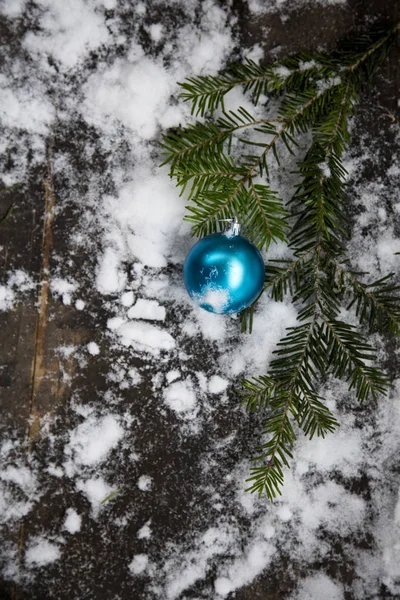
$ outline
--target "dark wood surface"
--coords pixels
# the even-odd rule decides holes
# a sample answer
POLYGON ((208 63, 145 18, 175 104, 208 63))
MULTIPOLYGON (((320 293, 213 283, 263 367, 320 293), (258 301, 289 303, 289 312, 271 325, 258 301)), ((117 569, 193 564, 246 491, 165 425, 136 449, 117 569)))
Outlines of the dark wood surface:
MULTIPOLYGON (((0 227, 0 273, 20 268, 27 269, 38 286, 12 311, 0 314, 0 390, 1 432, 19 436, 38 462, 44 461, 49 442, 39 432, 49 415, 55 417, 57 432, 74 425, 74 416, 68 409, 68 402, 77 393, 84 404, 108 388, 105 376, 116 357, 112 349, 84 365, 75 358, 61 358, 56 349, 63 345, 75 345, 93 341, 102 344, 101 332, 107 319, 91 288, 90 275, 96 264, 94 255, 71 255, 66 242, 66 232, 71 230, 81 217, 78 204, 56 211, 61 198, 65 198, 72 189, 76 196, 83 192, 90 175, 96 174, 105 191, 109 185, 103 170, 104 157, 100 151, 89 161, 83 152, 86 140, 95 140, 96 134, 86 125, 78 121, 58 124, 47 142, 47 163, 31 168, 27 179, 17 191, 0 194, 0 216, 13 204, 13 214, 0 227), (80 313, 50 294, 48 279, 63 260, 72 260, 77 279, 82 282, 90 301, 91 310, 80 313), (53 161, 61 153, 68 153, 76 161, 77 175, 74 181, 53 174, 53 161), (69 385, 64 375, 73 376, 69 385)), ((156 492, 144 500, 136 485, 136 474, 116 472, 130 493, 116 498, 111 509, 113 518, 125 512, 127 504, 135 506, 135 523, 125 529, 122 538, 110 526, 107 539, 102 538, 102 522, 91 521, 83 532, 69 538, 64 548, 62 564, 56 563, 39 575, 30 589, 4 583, 0 585, 0 598, 17 600, 44 600, 101 599, 141 600, 141 582, 126 581, 126 566, 119 563, 119 556, 134 548, 137 523, 146 521, 149 514, 153 514, 153 526, 164 532, 164 540, 179 538, 201 515, 192 504, 191 486, 197 486, 196 465, 188 464, 188 455, 196 450, 188 440, 186 452, 173 444, 173 431, 164 429, 156 412, 155 419, 144 428, 132 426, 132 443, 138 453, 143 452, 146 472, 154 478, 156 492), (167 476, 171 484, 160 496, 157 491, 167 476), (87 569, 80 570, 88 554, 95 558, 87 569), (184 468, 188 479, 182 484, 176 474, 184 468)), ((291 12, 283 23, 277 12, 251 19, 245 2, 234 0, 242 45, 248 47, 260 42, 269 56, 305 49, 332 48, 338 39, 373 20, 383 24, 395 22, 399 15, 399 3, 394 0, 349 0, 343 9, 312 3, 300 10, 291 12)), ((379 136, 386 147, 386 167, 389 163, 392 135, 389 115, 385 121, 384 111, 394 115, 398 107, 400 50, 394 49, 380 74, 375 78, 373 90, 365 94, 361 100, 359 119, 360 131, 374 138, 379 136)), ((26 538, 53 527, 55 534, 63 518, 71 496, 75 506, 85 502, 67 480, 47 484, 46 492, 28 516, 6 533, 3 541, 17 541, 22 557, 26 538)), ((236 600, 279 600, 293 590, 299 573, 294 565, 282 560, 251 584, 236 593, 236 600)), ((347 563, 344 548, 338 543, 324 565, 325 571, 347 584, 346 600, 352 600, 351 584, 354 574, 353 566, 347 563)), ((152 403, 150 372, 138 391, 121 392, 125 401, 137 406, 139 420, 142 405, 152 403)), ((249 443, 245 441, 248 425, 241 425, 239 413, 220 414, 213 428, 229 433, 234 428, 242 428, 243 448, 249 443)), ((24 30, 14 32, 3 22, 0 29, 1 42, 16 52, 20 51, 18 40, 24 30)), ((198 349, 204 370, 212 357, 212 346, 198 349)), ((366 495, 368 486, 359 481, 359 494, 366 495)), ((207 431, 197 443, 207 445, 207 431)), ((382 589, 382 598, 391 598, 389 591, 382 589)), ((395 373, 398 367, 393 361, 389 366, 395 373)), ((361 544, 368 547, 369 540, 361 540, 361 544)), ((376 176, 366 172, 365 178, 376 176)))

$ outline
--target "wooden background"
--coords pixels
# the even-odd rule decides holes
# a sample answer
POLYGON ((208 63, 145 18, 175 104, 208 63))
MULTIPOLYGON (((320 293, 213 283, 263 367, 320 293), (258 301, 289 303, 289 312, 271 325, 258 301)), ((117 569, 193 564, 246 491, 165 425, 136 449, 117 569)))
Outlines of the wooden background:
MULTIPOLYGON (((65 242, 66 235, 81 217, 80 211, 63 203, 63 211, 57 211, 57 207, 71 192, 69 178, 53 174, 53 162, 60 153, 68 153, 74 162, 78 176, 74 184, 73 194, 85 193, 89 175, 97 175, 106 192, 108 184, 103 169, 105 157, 98 151, 88 160, 84 151, 86 141, 96 139, 96 134, 85 123, 77 121, 67 123, 58 121, 47 144, 47 163, 29 168, 29 176, 20 189, 0 194, 0 217, 13 205, 12 215, 0 225, 0 273, 20 268, 26 269, 40 286, 12 311, 0 314, 0 404, 2 433, 10 432, 25 440, 27 451, 34 453, 35 461, 45 460, 47 446, 43 434, 38 435, 48 415, 55 416, 58 430, 73 426, 73 418, 67 408, 69 401, 77 390, 81 398, 89 400, 106 389, 105 375, 115 358, 111 351, 82 366, 75 358, 61 360, 55 349, 62 345, 73 345, 100 340, 107 317, 96 298, 91 297, 91 311, 80 312, 53 297, 49 290, 49 277, 54 275, 54 264, 71 260, 77 277, 83 284, 96 264, 93 255, 72 256, 65 242), (73 376, 71 385, 65 385, 65 374, 73 376)), ((109 541, 103 541, 101 528, 94 520, 84 534, 69 537, 62 561, 50 566, 28 591, 0 581, 0 599, 37 600, 106 599, 141 600, 140 583, 127 582, 124 568, 119 563, 119 557, 129 543, 129 527, 123 540, 109 532, 109 541), (87 554, 94 558, 89 569, 83 567, 87 554)), ((284 24, 278 14, 271 13, 257 18, 250 18, 246 3, 233 0, 243 47, 261 43, 267 55, 289 53, 303 49, 333 48, 338 39, 355 30, 366 28, 368 21, 389 24, 398 21, 400 3, 395 0, 349 0, 344 7, 326 6, 311 2, 303 9, 290 13, 284 24)), ((398 113, 400 51, 396 47, 375 79, 373 88, 362 96, 354 141, 356 148, 360 134, 382 139, 382 175, 390 165, 393 134, 390 126, 398 113)), ((62 490, 50 489, 26 518, 6 533, 3 542, 17 540, 22 558, 27 537, 39 532, 57 517, 63 521, 69 494, 77 493, 64 482, 62 490)), ((165 540, 172 531, 176 535, 189 527, 187 507, 190 503, 190 465, 186 465, 189 479, 178 494, 179 481, 161 498, 156 494, 146 498, 159 528, 165 530, 165 540)), ((168 475, 173 481, 186 459, 182 453, 170 451, 162 435, 154 436, 162 426, 155 418, 137 443, 140 449, 147 448, 147 471, 156 481, 168 475)), ((278 600, 293 590, 297 577, 304 575, 283 559, 254 582, 236 593, 236 600, 278 600)), ((351 585, 355 570, 346 560, 342 546, 332 539, 332 553, 323 566, 327 573, 351 585)), ((27 26, 21 24, 20 30, 11 32, 7 22, 0 22, 0 39, 3 46, 16 55, 23 50, 19 44, 27 26)), ((148 511, 132 480, 132 495, 138 515, 144 518, 148 511)), ((127 393, 126 401, 137 403, 138 411, 151 392, 143 382, 140 401, 127 393)), ((171 19, 179 19, 168 4, 155 3, 171 19)), ((361 495, 368 496, 368 482, 359 480, 355 485, 361 495)), ((114 516, 126 509, 123 496, 114 503, 114 516)), ((13 166, 12 152, 5 160, 4 170, 13 166)), ((376 179, 381 173, 365 172, 365 178, 376 179)), ((394 358, 389 367, 393 374, 399 368, 394 358)), ((382 586, 381 598, 391 598, 389 592, 382 586)), ((361 547, 368 547, 372 540, 360 540, 361 547)), ((345 600, 353 598, 350 590, 345 600)))

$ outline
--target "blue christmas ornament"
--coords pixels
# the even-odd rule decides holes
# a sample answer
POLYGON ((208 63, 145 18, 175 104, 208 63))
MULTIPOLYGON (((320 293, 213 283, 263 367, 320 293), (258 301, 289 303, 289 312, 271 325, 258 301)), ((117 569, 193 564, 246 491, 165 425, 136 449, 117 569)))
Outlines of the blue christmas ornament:
POLYGON ((198 241, 190 250, 185 261, 183 270, 184 282, 190 296, 199 306, 210 312, 217 313, 237 313, 249 306, 255 301, 261 292, 264 284, 265 271, 264 262, 258 249, 246 238, 240 235, 240 227, 236 218, 229 220, 231 225, 226 232, 209 235, 198 241))

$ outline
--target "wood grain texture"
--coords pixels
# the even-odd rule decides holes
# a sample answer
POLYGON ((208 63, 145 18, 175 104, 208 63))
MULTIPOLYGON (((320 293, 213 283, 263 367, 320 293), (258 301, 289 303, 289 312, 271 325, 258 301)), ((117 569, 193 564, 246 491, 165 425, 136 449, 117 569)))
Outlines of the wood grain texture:
MULTIPOLYGON (((17 268, 26 268, 38 287, 10 313, 0 313, 0 410, 6 424, 4 429, 26 439, 27 452, 46 465, 46 417, 53 416, 55 430, 61 435, 75 425, 74 416, 64 408, 75 395, 83 405, 105 394, 109 386, 106 376, 119 357, 112 352, 80 365, 75 357, 60 358, 59 346, 81 347, 89 341, 101 341, 101 331, 105 329, 107 318, 94 294, 88 298, 89 309, 82 314, 51 295, 50 284, 56 265, 72 259, 84 293, 89 271, 94 268, 93 257, 83 248, 81 256, 71 256, 67 236, 81 216, 61 201, 71 190, 67 177, 54 173, 53 162, 57 155, 67 153, 76 171, 77 193, 86 191, 86 183, 92 175, 100 179, 107 159, 100 151, 89 160, 85 154, 85 143, 93 135, 83 123, 57 124, 47 142, 47 163, 30 169, 24 188, 0 196, 0 216, 13 204, 13 213, 0 227, 0 270, 3 275, 17 268)), ((135 508, 135 521, 128 524, 123 536, 114 535, 105 540, 102 524, 94 521, 78 536, 67 541, 63 561, 39 575, 30 590, 0 584, 0 599, 27 600, 112 600, 141 600, 142 582, 128 580, 120 557, 134 554, 138 523, 144 523, 152 515, 152 526, 160 533, 160 547, 190 528, 195 510, 191 504, 197 481, 191 440, 183 450, 174 451, 171 441, 175 434, 156 416, 137 433, 132 425, 131 446, 123 450, 128 454, 134 446, 143 456, 142 468, 153 477, 155 487, 159 486, 163 492, 144 499, 137 489, 137 477, 134 471, 121 474, 135 508), (82 571, 87 555, 94 557, 90 567, 82 571), (178 474, 184 470, 188 473, 184 486, 178 474), (163 481, 169 481, 168 490, 163 487, 163 481)), ((391 0, 349 0, 342 9, 313 3, 291 13, 284 22, 277 12, 253 18, 245 1, 233 0, 241 46, 248 47, 260 42, 266 52, 266 60, 303 49, 332 48, 338 39, 365 24, 365 15, 374 15, 376 21, 387 24, 399 18, 399 4, 391 0)), ((386 143, 382 173, 389 167, 392 138, 389 125, 397 107, 400 84, 400 52, 396 48, 374 82, 373 90, 362 97, 359 118, 361 132, 386 143)), ((76 490, 71 481, 50 483, 45 494, 26 519, 22 519, 10 533, 10 540, 18 544, 20 562, 23 558, 26 540, 45 531, 59 535, 68 505, 88 510, 87 502, 76 490)), ((295 588, 296 579, 304 575, 301 567, 294 571, 288 559, 282 559, 266 572, 236 593, 235 600, 278 600, 288 597, 295 588)), ((345 548, 334 546, 335 554, 314 567, 342 580, 349 591, 356 575, 353 564, 345 562, 345 548)), ((136 410, 139 419, 144 405, 152 405, 152 373, 150 373, 137 392, 120 391, 122 411, 124 402, 136 410)), ((240 415, 226 414, 217 425, 221 436, 240 429, 240 415)), ((110 519, 125 516, 126 504, 122 493, 116 497, 110 509, 110 519)), ((197 365, 193 364, 193 370, 202 368, 212 350, 199 348, 197 365)), ((368 495, 368 483, 361 479, 353 484, 360 495, 368 495)), ((389 366, 393 373, 400 372, 400 357, 395 357, 389 366)), ((17 41, 7 38, 0 23, 0 34, 19 53, 17 41)), ((364 174, 372 180, 380 174, 375 172, 364 174)), ((344 598, 352 600, 352 593, 347 591, 344 598)), ((243 440, 252 431, 242 431, 243 440)), ((206 448, 208 432, 202 442, 206 448)), ((109 191, 105 181, 103 189, 109 191)))

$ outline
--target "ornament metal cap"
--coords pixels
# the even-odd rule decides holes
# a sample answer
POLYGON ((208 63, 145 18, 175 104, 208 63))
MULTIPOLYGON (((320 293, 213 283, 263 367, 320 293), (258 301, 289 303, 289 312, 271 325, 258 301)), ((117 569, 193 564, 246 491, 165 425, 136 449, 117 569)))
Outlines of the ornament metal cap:
POLYGON ((228 235, 228 237, 237 236, 240 234, 241 226, 236 216, 232 217, 234 218, 225 219, 221 219, 218 221, 229 223, 225 229, 224 233, 228 235))

